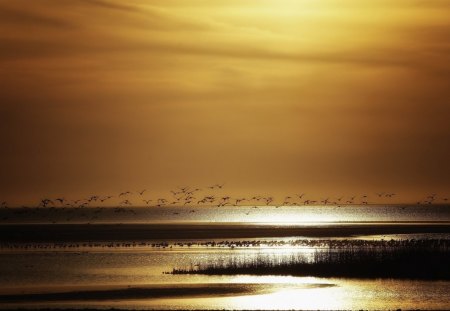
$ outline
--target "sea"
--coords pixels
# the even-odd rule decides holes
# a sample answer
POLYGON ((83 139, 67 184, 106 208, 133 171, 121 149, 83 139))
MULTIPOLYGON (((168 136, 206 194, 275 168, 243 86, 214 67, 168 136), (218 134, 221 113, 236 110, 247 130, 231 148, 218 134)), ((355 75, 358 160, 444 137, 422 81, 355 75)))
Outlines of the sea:
MULTIPOLYGON (((450 309, 450 281, 440 280, 377 279, 302 277, 287 275, 202 275, 170 274, 174 268, 195 268, 197 264, 226 262, 230 260, 245 261, 279 261, 294 255, 311 256, 323 246, 323 241, 336 239, 374 241, 437 239, 450 239, 450 231, 435 232, 372 234, 368 233, 342 236, 311 236, 307 235, 247 237, 220 237, 195 239, 183 238, 183 232, 177 232, 173 238, 149 238, 125 241, 112 235, 110 241, 82 238, 63 243, 56 235, 53 240, 30 242, 9 242, 3 238, 0 243, 0 309, 29 308, 117 309, 136 310, 159 309, 251 310, 310 309, 450 309)), ((301 226, 305 227, 355 225, 385 225, 450 226, 450 205, 370 205, 326 206, 284 206, 166 207, 6 208, 0 210, 0 227, 22 225, 71 225, 88 224, 94 227, 101 224, 117 225, 130 224, 178 224, 182 225, 201 224, 212 227, 225 224, 237 224, 251 228, 256 225, 280 228, 287 226, 301 226)))

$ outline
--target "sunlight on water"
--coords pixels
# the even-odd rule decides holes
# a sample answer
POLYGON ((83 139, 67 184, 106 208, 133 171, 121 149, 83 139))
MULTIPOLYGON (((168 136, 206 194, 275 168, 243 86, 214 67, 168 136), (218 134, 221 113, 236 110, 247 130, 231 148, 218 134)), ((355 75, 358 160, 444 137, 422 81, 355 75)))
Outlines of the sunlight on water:
MULTIPOLYGON (((446 309, 450 302, 450 282, 397 280, 366 280, 284 276, 254 276, 246 275, 216 276, 194 275, 169 275, 161 273, 177 265, 189 265, 196 262, 215 261, 238 256, 246 260, 250 259, 269 260, 294 255, 295 249, 265 249, 261 252, 257 250, 214 250, 202 253, 186 250, 174 252, 170 250, 140 253, 112 252, 68 253, 36 252, 9 254, 0 254, 0 282, 3 289, 11 288, 11 284, 33 286, 41 289, 45 286, 61 289, 66 288, 92 288, 124 287, 126 283, 137 287, 152 284, 156 286, 204 286, 205 290, 194 297, 180 297, 133 300, 125 299, 102 301, 79 301, 54 303, 55 306, 78 307, 101 306, 105 308, 121 308, 138 309, 145 308, 168 309, 358 309, 394 309, 399 308, 446 309), (209 284, 243 285, 244 292, 236 295, 212 295, 208 293, 209 284)), ((308 252, 300 248, 299 253, 308 252)))
POLYGON ((230 278, 229 283, 253 283, 276 284, 285 284, 308 285, 332 285, 332 283, 324 283, 323 279, 312 277, 305 277, 283 276, 278 276, 274 275, 264 276, 240 275, 230 278))
POLYGON ((160 299, 130 306, 132 307, 141 306, 164 309, 222 309, 271 310, 285 309, 300 310, 304 309, 311 310, 362 309, 448 309, 450 302, 448 294, 450 287, 449 282, 438 282, 395 280, 356 280, 334 279, 278 277, 260 277, 247 279, 244 275, 242 281, 249 280, 264 284, 265 288, 254 291, 250 290, 248 294, 235 297, 218 297, 212 298, 202 297, 193 299, 191 298, 171 300, 167 299, 160 299))
POLYGON ((280 289, 273 293, 265 295, 249 296, 243 296, 229 299, 233 309, 343 309, 350 304, 344 302, 344 289, 339 287, 334 286, 326 287, 326 292, 324 292, 324 288, 320 286, 315 288, 312 284, 310 288, 288 289, 280 289))
POLYGON ((0 209, 0 215, 4 223, 56 223, 60 224, 71 223, 181 223, 187 224, 192 223, 251 223, 289 225, 295 224, 306 225, 311 225, 323 223, 358 222, 450 222, 450 207, 443 205, 428 206, 418 205, 391 206, 383 205, 360 206, 354 205, 344 206, 327 205, 329 206, 284 206, 280 207, 270 206, 259 207, 255 206, 192 207, 131 207, 124 209, 119 214, 117 208, 110 207, 96 208, 36 209, 0 209))
MULTIPOLYGON (((97 307, 106 308, 145 309, 365 309, 447 309, 450 304, 450 281, 377 280, 346 279, 286 276, 216 275, 200 275, 166 274, 176 268, 188 268, 210 263, 217 264, 236 262, 277 263, 299 258, 309 262, 315 255, 317 250, 327 249, 327 242, 323 242, 321 237, 276 236, 244 238, 237 233, 235 238, 201 238, 197 240, 185 238, 183 233, 180 239, 171 237, 160 239, 153 238, 143 244, 139 241, 105 242, 93 241, 88 247, 80 242, 69 242, 70 246, 58 249, 51 247, 51 241, 45 246, 21 248, 0 248, 0 292, 43 291, 47 289, 55 291, 100 288, 119 288, 125 292, 130 287, 170 287, 183 286, 186 291, 199 287, 192 295, 168 297, 152 297, 140 299, 128 298, 123 299, 111 297, 103 301, 92 300, 88 301, 79 300, 63 302, 21 304, 21 306, 47 306, 81 308, 97 307), (210 288, 216 286, 223 287, 220 292, 209 292, 210 288), (151 245, 160 243, 157 247, 151 245)), ((274 232, 281 229, 276 225, 287 226, 291 224, 312 225, 316 223, 332 227, 340 227, 329 222, 403 222, 428 221, 437 223, 450 220, 449 208, 443 207, 417 207, 381 206, 368 208, 363 206, 323 207, 274 207, 258 208, 241 206, 230 208, 198 208, 194 214, 181 207, 162 209, 135 209, 137 213, 122 218, 114 214, 114 209, 104 209, 100 214, 98 222, 115 223, 119 219, 125 223, 141 222, 156 223, 160 221, 187 223, 210 221, 216 223, 211 226, 221 227, 218 223, 247 221, 273 224, 274 232)), ((405 240, 415 238, 426 239, 449 238, 448 233, 436 233, 378 234, 331 238, 345 243, 359 239, 367 241, 378 240, 405 240)), ((83 222, 89 219, 89 210, 84 210, 85 216, 73 214, 75 222, 83 222)), ((20 219, 24 222, 40 222, 44 219, 37 213, 30 218, 20 219)), ((64 223, 64 216, 53 211, 51 215, 55 221, 64 223)), ((8 214, 13 223, 20 216, 8 214)), ((237 230, 238 226, 229 226, 227 230, 237 230)), ((240 224, 246 228, 250 223, 240 224)))

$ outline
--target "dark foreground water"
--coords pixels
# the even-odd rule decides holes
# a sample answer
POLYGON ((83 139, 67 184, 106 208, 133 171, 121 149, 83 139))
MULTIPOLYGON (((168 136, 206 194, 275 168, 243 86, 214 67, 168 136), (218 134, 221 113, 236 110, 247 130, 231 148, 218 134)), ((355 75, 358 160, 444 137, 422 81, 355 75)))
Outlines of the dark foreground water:
POLYGON ((417 280, 322 278, 311 277, 238 275, 218 276, 165 274, 175 267, 192 267, 199 263, 222 262, 233 258, 239 260, 266 260, 275 262, 294 255, 311 256, 325 246, 315 241, 322 238, 304 230, 305 235, 239 238, 240 227, 251 231, 253 226, 269 226, 274 233, 278 227, 297 225, 315 228, 323 226, 339 229, 343 224, 378 226, 383 223, 397 228, 400 223, 428 229, 440 224, 442 231, 423 230, 416 232, 366 232, 326 238, 352 241, 357 240, 449 239, 450 233, 447 224, 450 220, 450 208, 443 206, 376 206, 318 207, 254 207, 200 208, 135 209, 125 211, 114 209, 68 210, 16 210, 2 211, 2 226, 20 223, 92 223, 81 228, 85 231, 99 223, 175 223, 183 225, 166 237, 148 235, 142 239, 124 239, 122 233, 110 234, 110 239, 97 239, 92 235, 79 231, 78 236, 68 241, 55 234, 53 239, 37 242, 25 234, 13 242, 2 240, 0 251, 0 308, 22 307, 33 308, 51 307, 68 308, 178 309, 429 309, 450 309, 450 282, 417 280), (216 237, 188 238, 180 228, 197 222, 206 223, 212 227, 234 222, 240 225, 223 231, 238 230, 227 238, 216 237))

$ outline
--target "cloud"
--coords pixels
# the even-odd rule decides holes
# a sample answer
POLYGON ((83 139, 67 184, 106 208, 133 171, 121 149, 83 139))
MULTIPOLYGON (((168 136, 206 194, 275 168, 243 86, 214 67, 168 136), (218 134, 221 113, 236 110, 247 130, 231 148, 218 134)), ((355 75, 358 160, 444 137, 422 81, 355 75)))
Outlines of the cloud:
POLYGON ((0 134, 7 147, 0 155, 0 167, 5 177, 0 182, 0 194, 19 193, 25 188, 30 196, 46 189, 85 189, 119 187, 120 183, 155 186, 188 182, 207 183, 214 179, 240 183, 243 188, 259 185, 281 192, 302 185, 318 192, 337 187, 348 192, 364 191, 364 187, 386 185, 407 189, 426 189, 449 186, 450 128, 446 119, 449 114, 449 29, 446 15, 447 1, 331 1, 257 1, 196 1, 166 0, 121 2, 102 0, 92 1, 0 1, 0 61, 2 69, 0 101, 0 134), (301 4, 309 5, 307 10, 292 9, 301 4))
POLYGON ((11 25, 14 27, 25 27, 31 29, 34 27, 42 27, 51 28, 55 27, 60 28, 73 28, 75 24, 73 24, 68 21, 58 17, 54 16, 50 16, 37 11, 24 9, 11 3, 7 5, 0 3, 0 25, 11 25))
POLYGON ((123 4, 123 2, 117 2, 102 0, 79 0, 80 3, 90 5, 97 6, 97 7, 110 9, 123 11, 136 12, 141 12, 141 10, 136 6, 131 5, 127 4, 123 4))
MULTIPOLYGON (((5 61, 54 57, 78 57, 87 56, 97 58, 120 53, 128 53, 136 55, 166 55, 240 59, 245 60, 277 61, 310 64, 350 64, 366 66, 404 67, 436 74, 446 75, 447 47, 436 42, 447 42, 450 36, 447 25, 412 25, 393 28, 391 32, 378 34, 369 44, 359 45, 353 40, 332 45, 318 46, 316 40, 303 44, 274 35, 266 37, 261 33, 254 33, 244 25, 240 27, 236 25, 226 26, 225 22, 214 23, 202 17, 195 19, 187 14, 175 13, 157 1, 151 7, 144 2, 131 5, 113 1, 93 0, 76 1, 70 4, 52 1, 53 8, 44 12, 39 4, 31 5, 24 11, 14 4, 0 8, 0 24, 7 24, 0 39, 3 48, 0 52, 0 61, 5 61), (15 25, 33 25, 33 32, 14 30, 8 27, 9 22, 15 25), (393 39, 383 43, 383 36, 389 38, 394 34, 403 34, 403 38, 397 42, 393 39), (91 15, 69 14, 77 11, 81 13, 91 12, 91 15), (118 11, 112 15, 104 10, 118 11), (18 34, 13 37, 7 30, 18 34), (68 11, 62 15, 58 9, 68 11), (435 64, 438 57, 440 64, 435 64), (121 33, 129 33, 127 37, 121 33)), ((339 34, 349 31, 338 26, 335 31, 339 34)), ((167 5, 178 7, 181 3, 172 1, 167 5)), ((294 36, 295 30, 293 29, 283 35, 294 36)), ((439 0, 431 4, 444 5, 439 0)), ((308 31, 302 30, 301 33, 309 36, 308 31)), ((363 27, 359 35, 364 35, 363 27)))

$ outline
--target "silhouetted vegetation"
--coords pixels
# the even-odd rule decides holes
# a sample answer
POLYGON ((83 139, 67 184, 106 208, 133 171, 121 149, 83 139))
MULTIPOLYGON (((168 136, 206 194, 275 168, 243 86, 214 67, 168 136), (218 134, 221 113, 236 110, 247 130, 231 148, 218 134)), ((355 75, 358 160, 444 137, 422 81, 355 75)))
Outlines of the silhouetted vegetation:
POLYGON ((325 250, 318 250, 311 256, 297 254, 287 257, 277 258, 262 256, 258 258, 249 260, 242 260, 242 258, 231 258, 227 261, 193 265, 187 268, 176 268, 170 273, 177 274, 235 275, 239 274, 262 275, 282 275, 355 278, 386 278, 450 280, 450 249, 447 241, 440 243, 435 241, 429 244, 425 242, 393 247, 359 247, 329 248, 325 250))

